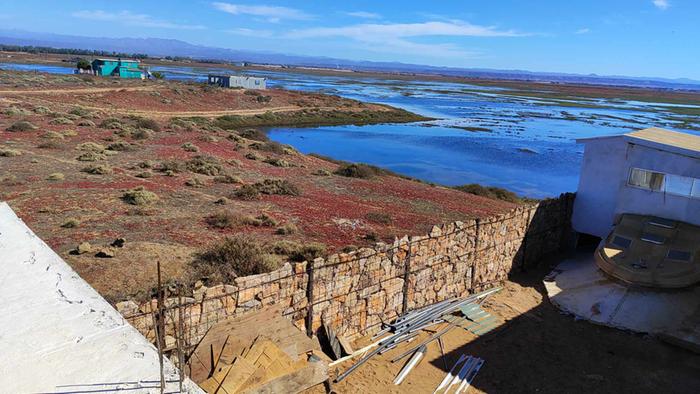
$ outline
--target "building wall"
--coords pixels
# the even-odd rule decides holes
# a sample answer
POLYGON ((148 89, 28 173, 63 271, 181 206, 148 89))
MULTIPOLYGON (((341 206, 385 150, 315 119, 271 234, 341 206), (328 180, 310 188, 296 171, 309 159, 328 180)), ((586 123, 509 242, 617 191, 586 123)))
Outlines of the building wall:
MULTIPOLYGON (((652 215, 686 222, 700 226, 700 199, 680 196, 660 192, 656 192, 627 186, 625 182, 618 195, 617 200, 615 214, 624 213, 632 213, 652 215)), ((700 159, 667 152, 639 145, 629 144, 627 151, 627 168, 633 167, 657 171, 663 173, 697 178, 700 179, 700 159)))
POLYGON ((658 216, 700 225, 700 199, 696 199, 636 188, 627 185, 630 169, 634 167, 670 174, 700 178, 700 160, 693 158, 627 142, 624 136, 586 141, 584 156, 572 219, 573 229, 579 232, 605 238, 611 230, 616 216, 622 213, 633 213, 658 216))
POLYGON ((626 161, 626 151, 627 145, 622 136, 618 137, 586 141, 576 199, 574 205, 572 224, 575 231, 600 237, 605 237, 610 232, 614 219, 617 203, 618 191, 625 186, 628 172, 628 165, 626 161))
MULTIPOLYGON (((268 273, 238 278, 231 284, 197 288, 183 305, 185 339, 189 346, 194 346, 210 327, 229 316, 237 316, 266 305, 280 304, 285 308, 284 314, 298 326, 316 332, 323 323, 333 326, 336 332, 351 338, 377 331, 383 322, 390 321, 404 311, 404 302, 409 310, 454 297, 460 297, 497 285, 513 272, 533 267, 543 262, 547 256, 558 253, 570 233, 570 217, 574 196, 566 193, 557 199, 547 200, 533 206, 519 207, 507 213, 487 218, 434 226, 429 234, 398 239, 392 244, 379 244, 350 253, 341 253, 303 263, 288 263, 278 270, 268 273)), ((116 306, 130 322, 149 338, 154 338, 152 311, 157 308, 157 300, 139 305, 130 301, 120 303, 116 306)), ((174 336, 178 315, 176 298, 166 301, 166 334, 174 336)))

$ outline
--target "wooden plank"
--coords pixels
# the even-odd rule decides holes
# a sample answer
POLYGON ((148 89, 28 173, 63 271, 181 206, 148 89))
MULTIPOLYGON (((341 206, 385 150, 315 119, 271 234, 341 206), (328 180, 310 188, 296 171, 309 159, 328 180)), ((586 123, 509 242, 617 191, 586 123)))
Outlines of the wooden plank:
POLYGON ((321 360, 316 362, 308 362, 305 368, 300 369, 293 373, 274 379, 259 386, 243 391, 246 394, 265 394, 288 393, 297 393, 324 382, 328 379, 328 367, 326 363, 321 360))
POLYGON ((217 360, 221 357, 222 362, 227 363, 240 354, 259 336, 264 336, 272 341, 294 361, 298 360, 299 356, 314 350, 318 350, 318 346, 301 331, 294 326, 291 321, 282 316, 282 305, 276 305, 237 317, 231 317, 214 325, 200 342, 194 352, 191 373, 191 379, 197 383, 206 380, 212 368, 210 357, 210 350, 212 345, 214 350, 214 359, 217 360), (219 352, 228 336, 229 339, 223 352, 219 352))

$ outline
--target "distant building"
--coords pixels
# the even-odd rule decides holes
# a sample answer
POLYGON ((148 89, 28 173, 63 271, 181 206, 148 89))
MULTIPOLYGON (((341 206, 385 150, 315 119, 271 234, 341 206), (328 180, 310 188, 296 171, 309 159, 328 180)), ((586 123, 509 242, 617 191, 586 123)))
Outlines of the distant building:
POLYGON ((208 75, 208 85, 215 85, 228 88, 239 87, 247 89, 266 89, 266 78, 245 76, 225 75, 208 75))
POLYGON ((688 223, 700 227, 700 136, 657 128, 649 128, 621 135, 580 139, 576 141, 585 144, 585 149, 577 194, 575 201, 572 222, 577 232, 606 238, 623 214, 632 214, 650 216, 688 223))
POLYGON ((144 79, 144 72, 139 68, 139 60, 119 59, 96 59, 91 62, 92 71, 95 75, 102 76, 117 76, 121 78, 134 79, 132 78, 144 79))

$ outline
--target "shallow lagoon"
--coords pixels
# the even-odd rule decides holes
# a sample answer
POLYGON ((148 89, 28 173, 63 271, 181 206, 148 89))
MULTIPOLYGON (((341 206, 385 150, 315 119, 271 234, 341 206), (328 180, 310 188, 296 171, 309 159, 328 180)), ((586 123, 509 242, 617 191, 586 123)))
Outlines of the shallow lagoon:
MULTIPOLYGON (((317 153, 339 159, 369 163, 430 182, 448 185, 475 183, 504 187, 526 196, 540 198, 576 190, 583 148, 574 139, 622 133, 650 126, 676 127, 672 114, 663 112, 670 104, 588 98, 573 100, 534 98, 505 93, 499 88, 447 82, 411 81, 358 77, 349 72, 347 76, 326 76, 275 71, 252 71, 248 74, 268 77, 268 86, 298 90, 322 92, 359 100, 387 104, 412 111, 437 120, 408 124, 392 124, 306 128, 273 128, 267 131, 273 140, 292 145, 304 153, 317 153)), ((217 68, 176 67, 152 67, 151 71, 162 71, 168 79, 204 81, 207 73, 223 73, 231 71, 217 68)), ((73 72, 70 68, 57 66, 0 64, 0 68, 66 73, 73 72)))

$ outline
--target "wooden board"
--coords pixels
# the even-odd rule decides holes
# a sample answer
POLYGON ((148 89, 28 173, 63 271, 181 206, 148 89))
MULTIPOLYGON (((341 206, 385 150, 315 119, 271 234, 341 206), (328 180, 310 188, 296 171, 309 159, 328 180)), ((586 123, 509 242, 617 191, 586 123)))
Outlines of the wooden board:
POLYGON ((313 341, 305 336, 303 332, 296 328, 291 321, 282 316, 282 307, 277 305, 236 317, 231 317, 216 324, 209 330, 195 350, 192 356, 191 379, 196 382, 201 382, 207 379, 213 368, 211 364, 211 350, 213 346, 215 364, 219 358, 228 363, 253 343, 258 336, 264 336, 272 341, 294 361, 298 360, 300 355, 320 348, 313 341), (222 356, 221 349, 227 337, 229 338, 222 356))
POLYGON ((251 388, 242 392, 246 394, 257 394, 298 393, 309 388, 322 383, 328 379, 328 368, 327 363, 320 361, 315 362, 308 362, 305 367, 287 375, 277 378, 265 383, 258 387, 251 388))

